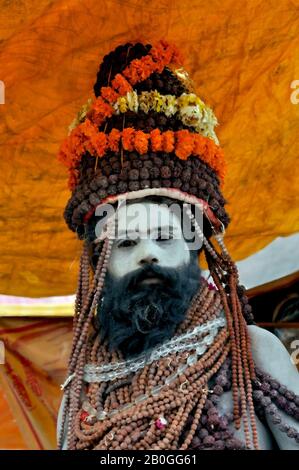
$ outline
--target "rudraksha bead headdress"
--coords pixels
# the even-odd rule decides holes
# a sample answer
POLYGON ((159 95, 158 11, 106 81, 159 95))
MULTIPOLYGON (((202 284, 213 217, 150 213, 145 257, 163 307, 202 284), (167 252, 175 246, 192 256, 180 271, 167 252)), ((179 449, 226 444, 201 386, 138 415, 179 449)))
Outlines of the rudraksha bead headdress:
POLYGON ((212 111, 194 92, 194 87, 182 65, 181 55, 175 47, 161 41, 154 46, 128 43, 104 57, 94 86, 95 98, 84 105, 71 125, 68 136, 61 146, 58 158, 69 168, 69 184, 72 194, 65 210, 65 219, 69 227, 83 237, 84 225, 98 204, 115 199, 121 194, 126 194, 130 197, 143 197, 150 194, 161 194, 180 199, 188 195, 200 200, 207 216, 212 218, 215 224, 227 226, 229 220, 224 208, 225 201, 219 189, 225 173, 224 156, 215 132, 217 120, 212 111))

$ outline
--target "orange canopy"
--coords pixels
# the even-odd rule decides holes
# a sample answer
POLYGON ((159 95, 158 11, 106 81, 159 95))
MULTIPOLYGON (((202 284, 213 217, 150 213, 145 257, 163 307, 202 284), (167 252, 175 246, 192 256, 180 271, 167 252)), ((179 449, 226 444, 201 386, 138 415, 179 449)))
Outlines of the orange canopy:
POLYGON ((218 134, 228 162, 228 172, 224 189, 232 222, 227 234, 227 244, 236 261, 256 252, 278 236, 290 234, 299 230, 298 171, 298 145, 299 106, 291 101, 291 83, 299 77, 299 0, 266 1, 246 0, 239 2, 231 0, 206 2, 202 0, 177 1, 153 0, 149 2, 131 1, 65 0, 57 2, 46 0, 29 0, 20 4, 7 2, 1 6, 0 17, 0 78, 5 84, 5 104, 0 105, 1 120, 0 124, 1 168, 2 183, 0 224, 1 268, 0 293, 27 296, 47 296, 73 293, 76 287, 77 265, 82 245, 65 225, 61 214, 68 197, 66 170, 55 160, 59 145, 67 133, 67 128, 81 106, 92 94, 92 88, 101 58, 118 44, 137 39, 151 41, 163 38, 178 45, 186 58, 185 67, 195 82, 198 95, 213 108, 220 123, 218 134))

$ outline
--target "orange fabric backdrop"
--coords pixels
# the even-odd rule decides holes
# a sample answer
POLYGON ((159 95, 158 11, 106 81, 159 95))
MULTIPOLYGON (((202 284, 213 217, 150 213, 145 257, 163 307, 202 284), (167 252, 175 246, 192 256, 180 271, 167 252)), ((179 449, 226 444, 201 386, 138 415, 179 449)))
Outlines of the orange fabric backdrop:
POLYGON ((298 203, 298 138, 299 106, 291 103, 291 82, 299 77, 299 0, 245 0, 241 2, 212 0, 208 2, 202 0, 176 1, 154 0, 150 2, 130 1, 65 0, 51 2, 47 0, 30 0, 23 2, 2 4, 0 14, 0 78, 5 84, 5 104, 1 105, 0 142, 1 149, 0 168, 2 177, 0 226, 1 265, 0 292, 14 295, 41 296, 74 293, 80 244, 64 225, 62 214, 68 196, 66 171, 55 159, 59 144, 66 135, 68 126, 81 106, 92 93, 92 88, 101 58, 115 46, 131 39, 152 40, 162 38, 175 42, 186 56, 186 68, 194 79, 199 96, 213 107, 220 122, 218 133, 229 164, 229 170, 224 190, 233 221, 226 237, 233 256, 240 259, 260 249, 277 236, 289 234, 299 230, 298 203))
POLYGON ((0 412, 1 418, 0 449, 56 449, 56 419, 62 395, 60 385, 65 379, 67 362, 70 352, 72 332, 72 319, 36 319, 0 318, 0 339, 5 345, 5 363, 0 366, 0 412))
POLYGON ((29 448, 25 443, 21 433, 14 416, 4 395, 4 392, 0 386, 0 412, 3 430, 0 434, 0 449, 13 450, 26 450, 29 448))
MULTIPOLYGON (((0 78, 5 84, 5 104, 0 106, 1 191, 0 238, 0 293, 24 296, 45 296, 70 294, 75 291, 78 262, 81 245, 67 229, 61 216, 68 196, 66 171, 55 159, 60 142, 67 135, 67 128, 81 106, 92 94, 92 88, 100 61, 109 50, 126 41, 138 39, 149 41, 164 38, 179 45, 186 58, 186 68, 195 82, 198 95, 214 109, 220 123, 218 134, 228 161, 228 172, 224 192, 228 200, 232 223, 227 235, 227 242, 234 259, 241 259, 261 249, 277 236, 290 234, 299 230, 298 161, 298 140, 299 106, 291 102, 291 83, 299 77, 299 0, 243 0, 239 2, 228 0, 151 1, 93 0, 27 1, 2 3, 0 11, 0 78)), ((1 318, 0 322, 1 336, 7 342, 7 366, 0 365, 0 411, 1 419, 0 448, 55 448, 55 421, 61 395, 58 385, 63 381, 71 336, 71 320, 45 320, 35 327, 33 320, 1 318), (24 390, 31 403, 24 401, 24 390), (25 336, 22 332, 24 326, 29 328, 25 336)))

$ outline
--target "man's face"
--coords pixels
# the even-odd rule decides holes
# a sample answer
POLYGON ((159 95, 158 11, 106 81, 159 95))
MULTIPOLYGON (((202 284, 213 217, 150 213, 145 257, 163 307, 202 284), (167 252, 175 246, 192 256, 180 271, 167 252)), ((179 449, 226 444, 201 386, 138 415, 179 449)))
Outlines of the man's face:
POLYGON ((184 319, 192 298, 198 290, 200 283, 200 272, 195 251, 191 254, 182 233, 180 217, 165 205, 148 202, 141 202, 118 208, 116 230, 103 292, 103 296, 97 310, 97 321, 101 338, 107 340, 110 350, 120 350, 126 358, 148 351, 158 344, 172 337, 178 326, 184 319))
MULTIPOLYGON (((117 229, 108 266, 108 271, 114 278, 118 279, 147 265, 151 265, 168 268, 180 268, 189 263, 190 259, 190 254, 188 246, 183 236, 180 219, 177 213, 165 205, 148 202, 142 202, 138 203, 133 203, 119 208, 117 212, 117 229)), ((160 280, 156 278, 150 278, 142 282, 147 283, 156 283, 160 280)))

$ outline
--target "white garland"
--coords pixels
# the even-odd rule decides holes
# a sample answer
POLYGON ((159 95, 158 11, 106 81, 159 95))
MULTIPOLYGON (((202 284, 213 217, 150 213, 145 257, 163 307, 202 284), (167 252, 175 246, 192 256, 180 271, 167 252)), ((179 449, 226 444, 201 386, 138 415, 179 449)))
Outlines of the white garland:
POLYGON ((84 381, 90 383, 95 383, 104 382, 127 376, 131 373, 139 370, 145 366, 164 357, 179 352, 195 350, 194 354, 188 358, 187 363, 189 365, 197 360, 213 342, 220 328, 226 326, 226 320, 223 314, 221 317, 208 322, 203 325, 199 325, 192 330, 168 341, 152 350, 150 354, 143 354, 135 358, 125 361, 97 366, 93 364, 87 364, 84 368, 84 381), (197 338, 205 333, 209 333, 202 338, 197 338))

